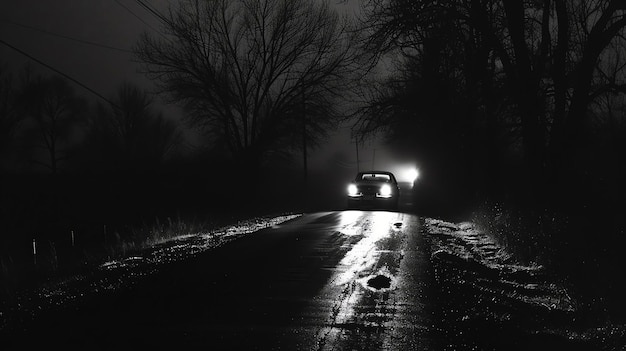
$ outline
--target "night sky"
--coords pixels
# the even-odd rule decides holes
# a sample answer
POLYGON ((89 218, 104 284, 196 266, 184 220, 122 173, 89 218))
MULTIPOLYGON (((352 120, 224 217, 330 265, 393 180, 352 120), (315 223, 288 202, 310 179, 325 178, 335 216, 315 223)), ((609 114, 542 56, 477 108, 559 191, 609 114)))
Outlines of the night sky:
MULTIPOLYGON (((153 32, 160 28, 159 19, 134 0, 59 0, 55 1, 23 0, 19 1, 7 1, 0 3, 0 39, 85 85, 104 97, 111 97, 123 82, 132 82, 152 91, 154 85, 138 71, 139 66, 134 60, 132 50, 134 44, 143 31, 153 32)), ((355 148, 349 137, 349 125, 343 125, 319 150, 314 150, 310 156, 310 166, 326 166, 330 159, 341 159, 347 162, 355 162, 355 148)), ((29 61, 32 69, 46 75, 57 74, 51 70, 4 45, 0 45, 0 62, 14 70, 19 70, 29 61)), ((389 154, 379 141, 367 141, 360 152, 362 168, 369 168, 374 161, 375 168, 388 167, 389 154)), ((339 10, 352 13, 358 9, 358 0, 336 1, 339 10)), ((168 0, 152 0, 146 3, 163 12, 167 10, 168 0)), ((98 96, 77 85, 76 91, 95 101, 100 100, 98 96)), ((161 109, 169 116, 180 114, 175 107, 161 105, 161 109)))
MULTIPOLYGON (((123 81, 146 84, 147 80, 137 72, 137 65, 133 62, 132 47, 142 31, 158 28, 158 21, 133 1, 125 1, 97 0, 88 2, 77 0, 45 1, 35 0, 3 2, 0 6, 0 27, 1 39, 77 80, 103 95, 109 97, 123 81)), ((13 68, 22 66, 29 59, 4 45, 0 49, 1 58, 13 68)), ((33 68, 40 69, 40 65, 33 63, 33 68)), ((165 4, 164 0, 156 2, 165 4)))

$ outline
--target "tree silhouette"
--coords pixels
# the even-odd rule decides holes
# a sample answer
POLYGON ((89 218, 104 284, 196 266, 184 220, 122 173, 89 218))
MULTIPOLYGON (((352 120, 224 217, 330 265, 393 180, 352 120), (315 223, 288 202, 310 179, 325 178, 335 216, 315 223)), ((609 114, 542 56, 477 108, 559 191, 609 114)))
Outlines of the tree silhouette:
MULTIPOLYGON (((623 50, 626 15, 624 1, 581 1, 547 0, 531 2, 513 1, 480 1, 464 0, 445 2, 436 1, 372 0, 367 2, 364 27, 369 33, 368 49, 383 53, 395 50, 401 54, 402 76, 396 77, 391 95, 378 95, 371 111, 376 112, 376 104, 382 101, 391 104, 387 111, 397 111, 403 102, 402 96, 416 85, 424 88, 416 92, 439 113, 439 119, 444 120, 451 112, 465 111, 460 119, 453 119, 448 127, 461 126, 461 130, 478 132, 487 139, 496 140, 505 133, 511 136, 509 144, 500 144, 500 150, 509 149, 508 153, 520 153, 524 162, 524 179, 539 202, 549 186, 553 186, 580 169, 580 156, 588 139, 594 101, 605 93, 623 93, 623 75, 610 75, 619 80, 603 79, 598 69, 598 62, 612 53, 623 50), (432 103, 450 98, 459 109, 446 110, 450 104, 432 103)), ((369 113, 360 122, 369 129, 384 128, 384 118, 369 113)), ((415 126, 430 114, 395 114, 419 120, 410 122, 415 126)), ((616 67, 624 68, 622 56, 616 67)), ((398 117, 391 120, 397 124, 398 117)), ((485 144, 498 145, 492 141, 485 144)))
POLYGON ((147 93, 136 86, 129 83, 124 83, 119 88, 116 96, 110 100, 115 102, 116 106, 98 105, 95 115, 90 124, 88 135, 89 152, 99 156, 95 159, 101 164, 91 164, 96 169, 103 167, 109 171, 131 171, 143 172, 152 171, 161 166, 175 152, 181 141, 181 132, 176 123, 155 112, 153 99, 147 93))
POLYGON ((26 73, 25 82, 17 100, 18 110, 25 120, 24 127, 24 137, 27 149, 31 154, 31 161, 46 168, 53 174, 57 174, 60 169, 60 163, 67 159, 69 149, 71 142, 70 137, 79 118, 86 112, 86 104, 84 100, 76 96, 74 91, 66 80, 57 76, 48 78, 41 76, 32 77, 26 73))
MULTIPOLYGON (((16 130, 19 124, 18 114, 16 110, 15 101, 16 87, 15 89, 13 76, 6 66, 0 65, 0 155, 5 155, 13 143, 16 130)), ((0 162, 0 168, 2 165, 0 162)))
POLYGON ((302 130, 303 109, 307 115, 307 136, 309 146, 335 123, 340 113, 337 98, 344 97, 353 80, 349 79, 356 69, 354 58, 356 53, 342 19, 325 2, 269 0, 258 1, 246 0, 205 0, 201 1, 182 1, 178 7, 171 9, 164 23, 166 39, 149 35, 144 35, 137 46, 137 55, 148 75, 160 81, 163 89, 175 100, 184 104, 196 125, 206 128, 213 137, 214 142, 225 146, 231 156, 247 164, 256 164, 269 153, 283 153, 301 146, 301 138, 293 137, 302 130))

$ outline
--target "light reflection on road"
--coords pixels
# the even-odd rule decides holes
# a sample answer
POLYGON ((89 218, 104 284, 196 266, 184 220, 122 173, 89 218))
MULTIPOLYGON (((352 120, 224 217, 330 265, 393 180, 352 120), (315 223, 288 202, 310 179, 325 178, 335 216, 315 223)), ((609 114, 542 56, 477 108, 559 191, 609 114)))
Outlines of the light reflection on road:
MULTIPOLYGON (((335 285, 343 285, 355 280, 370 270, 376 264, 378 257, 378 251, 375 244, 380 240, 390 235, 391 228, 393 227, 393 219, 397 218, 397 214, 392 212, 381 212, 373 212, 361 223, 353 223, 361 228, 361 233, 364 237, 346 254, 340 262, 341 268, 345 270, 335 278, 335 285)), ((352 218, 353 214, 348 212, 344 215, 352 218)), ((342 213, 342 221, 344 216, 342 213)))
POLYGON ((378 242, 400 232, 401 228, 398 224, 403 215, 395 212, 379 211, 366 212, 358 211, 343 211, 341 215, 339 232, 347 236, 362 235, 361 239, 355 244, 351 248, 340 261, 335 273, 325 289, 329 296, 336 296, 330 309, 331 313, 329 321, 318 332, 317 337, 319 349, 333 348, 354 328, 368 328, 373 327, 379 331, 392 319, 393 309, 386 309, 387 293, 396 287, 396 278, 389 273, 389 267, 381 266, 379 261, 382 255, 389 252, 378 242), (378 290, 368 287, 368 280, 378 275, 383 275, 390 278, 391 288, 378 290), (379 307, 370 308, 363 305, 372 304, 379 307), (374 301, 366 302, 366 298, 371 299, 373 294, 374 301))
POLYGON ((339 232, 345 235, 352 236, 361 234, 362 228, 358 220, 363 216, 364 212, 362 211, 351 210, 341 212, 340 216, 339 225, 339 232))

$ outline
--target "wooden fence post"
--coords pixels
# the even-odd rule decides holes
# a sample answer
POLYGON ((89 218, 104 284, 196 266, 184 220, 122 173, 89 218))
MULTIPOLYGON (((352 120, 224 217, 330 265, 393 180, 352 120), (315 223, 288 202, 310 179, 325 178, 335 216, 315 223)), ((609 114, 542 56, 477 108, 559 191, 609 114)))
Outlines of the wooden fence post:
POLYGON ((36 254, 37 256, 36 244, 36 240, 34 237, 32 240, 32 246, 33 260, 33 264, 36 265, 37 263, 36 254))

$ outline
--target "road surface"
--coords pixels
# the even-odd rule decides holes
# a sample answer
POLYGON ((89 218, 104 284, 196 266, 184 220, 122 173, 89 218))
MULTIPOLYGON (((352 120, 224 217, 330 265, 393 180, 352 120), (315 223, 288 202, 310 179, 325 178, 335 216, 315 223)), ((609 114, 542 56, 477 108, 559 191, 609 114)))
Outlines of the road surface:
POLYGON ((421 236, 419 218, 413 214, 385 211, 332 211, 307 214, 293 220, 252 234, 187 259, 167 265, 124 288, 111 290, 76 303, 66 304, 49 311, 42 312, 20 332, 13 333, 6 344, 15 349, 56 345, 64 347, 98 349, 136 349, 173 347, 180 349, 200 347, 212 349, 356 350, 426 350, 433 349, 429 289, 432 274, 425 245, 421 236))

